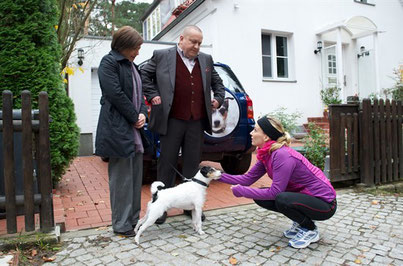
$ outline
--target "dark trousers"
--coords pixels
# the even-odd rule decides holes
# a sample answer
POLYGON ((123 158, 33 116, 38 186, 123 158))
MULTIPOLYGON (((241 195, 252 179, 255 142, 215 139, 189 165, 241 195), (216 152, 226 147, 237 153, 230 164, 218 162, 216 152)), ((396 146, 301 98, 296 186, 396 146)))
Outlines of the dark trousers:
POLYGON ((275 200, 255 200, 256 204, 266 209, 284 214, 287 217, 293 221, 297 222, 300 226, 309 230, 314 230, 316 227, 313 220, 327 220, 333 216, 337 208, 337 204, 336 199, 330 203, 328 203, 316 197, 300 193, 290 192, 283 192, 278 194, 275 200))
POLYGON ((141 192, 143 173, 143 153, 136 153, 134 158, 110 158, 108 168, 109 179, 110 197, 112 216, 112 226, 114 231, 119 232, 125 232, 131 230, 133 225, 137 224, 139 218, 141 206, 141 192))
POLYGON ((183 164, 182 173, 186 178, 192 178, 197 173, 201 158, 202 148, 204 137, 204 129, 202 120, 181 120, 169 117, 167 135, 160 135, 160 156, 158 160, 157 171, 157 180, 163 182, 166 187, 173 187, 175 183, 176 172, 173 167, 177 168, 178 155, 181 147, 183 164))

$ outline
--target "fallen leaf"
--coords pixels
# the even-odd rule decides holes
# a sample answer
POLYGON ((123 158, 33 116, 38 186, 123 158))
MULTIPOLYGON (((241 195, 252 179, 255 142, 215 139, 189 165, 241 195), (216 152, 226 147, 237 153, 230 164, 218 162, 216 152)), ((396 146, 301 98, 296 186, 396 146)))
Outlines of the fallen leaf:
POLYGON ((68 208, 68 210, 73 211, 76 209, 73 207, 70 208, 68 208))
POLYGON ((43 261, 48 262, 52 262, 56 259, 53 257, 48 257, 44 256, 42 257, 43 261))
POLYGON ((279 252, 281 249, 281 247, 277 246, 272 248, 268 251, 275 252, 279 252))
POLYGON ((177 237, 182 238, 184 239, 188 237, 185 235, 180 235, 177 237))
POLYGON ((101 200, 97 203, 105 203, 105 201, 101 200))
POLYGON ((37 255, 37 250, 33 249, 31 253, 32 258, 33 257, 37 255))
POLYGON ((106 226, 105 227, 101 227, 94 229, 97 231, 106 230, 109 228, 106 226))
POLYGON ((79 206, 81 206, 85 205, 81 202, 80 202, 75 205, 79 206))
POLYGON ((178 253, 174 252, 172 253, 171 254, 171 255, 176 257, 176 256, 180 255, 178 253))
POLYGON ((354 263, 359 264, 361 264, 362 263, 360 259, 356 259, 354 262, 354 263))
POLYGON ((229 259, 229 263, 232 265, 236 265, 238 263, 237 259, 236 259, 232 257, 229 259))
POLYGON ((374 200, 370 203, 373 205, 378 205, 379 203, 379 201, 375 200, 374 200))
POLYGON ((98 205, 98 202, 94 202, 94 205, 98 205))

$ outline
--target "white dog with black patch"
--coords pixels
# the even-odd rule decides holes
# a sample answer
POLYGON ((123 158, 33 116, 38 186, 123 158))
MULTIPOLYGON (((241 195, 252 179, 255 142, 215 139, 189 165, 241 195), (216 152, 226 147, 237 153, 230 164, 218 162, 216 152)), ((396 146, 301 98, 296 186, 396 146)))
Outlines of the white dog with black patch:
POLYGON ((192 224, 195 231, 201 235, 203 234, 201 217, 202 213, 202 208, 206 199, 206 190, 211 180, 217 180, 222 176, 220 171, 208 166, 203 166, 190 181, 181 184, 173 188, 163 189, 165 186, 162 182, 158 181, 152 183, 151 187, 152 199, 148 204, 146 213, 144 217, 140 219, 135 228, 135 242, 139 245, 139 240, 141 235, 145 229, 154 224, 157 219, 162 216, 164 212, 172 208, 176 208, 186 210, 192 210, 192 224))

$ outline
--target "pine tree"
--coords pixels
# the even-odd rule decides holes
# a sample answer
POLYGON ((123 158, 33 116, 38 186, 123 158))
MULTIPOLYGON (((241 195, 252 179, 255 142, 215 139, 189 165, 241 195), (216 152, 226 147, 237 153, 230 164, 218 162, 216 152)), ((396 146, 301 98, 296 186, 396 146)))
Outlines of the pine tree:
MULTIPOLYGON (((49 96, 49 107, 51 119, 50 128, 51 163, 54 184, 59 181, 72 159, 77 155, 79 143, 79 131, 75 122, 76 118, 73 103, 66 93, 60 74, 60 56, 61 50, 57 40, 56 29, 58 14, 56 0, 0 0, 0 91, 9 90, 13 92, 14 98, 14 109, 21 109, 21 91, 26 90, 32 91, 33 109, 38 109, 38 95, 40 91, 46 91, 49 96)), ((3 105, 0 99, 0 107, 3 105)))

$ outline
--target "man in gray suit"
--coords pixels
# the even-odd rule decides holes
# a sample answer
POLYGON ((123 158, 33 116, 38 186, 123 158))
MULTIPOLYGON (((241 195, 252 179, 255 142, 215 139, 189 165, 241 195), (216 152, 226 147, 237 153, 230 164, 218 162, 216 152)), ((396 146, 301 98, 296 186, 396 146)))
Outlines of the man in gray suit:
MULTIPOLYGON (((162 181, 168 188, 175 185, 175 172, 172 166, 176 166, 179 152, 182 147, 183 168, 182 172, 185 177, 191 178, 197 173, 201 157, 204 134, 204 130, 211 133, 212 117, 212 108, 219 108, 224 101, 225 90, 220 77, 214 69, 212 56, 199 52, 203 37, 202 31, 196 26, 191 25, 185 27, 180 37, 178 45, 169 49, 155 50, 153 56, 141 71, 144 94, 152 106, 148 128, 160 135, 160 147, 161 151, 157 168, 157 180, 162 181), (213 99, 211 95, 211 89, 213 93, 213 99)), ((165 222, 166 212, 156 223, 161 224, 165 222)), ((184 213, 190 215, 189 211, 184 213)))

